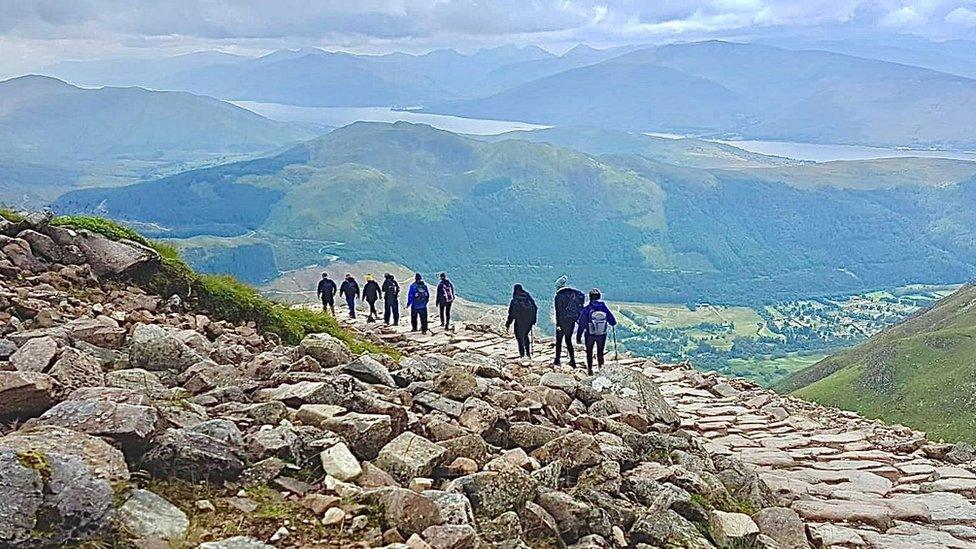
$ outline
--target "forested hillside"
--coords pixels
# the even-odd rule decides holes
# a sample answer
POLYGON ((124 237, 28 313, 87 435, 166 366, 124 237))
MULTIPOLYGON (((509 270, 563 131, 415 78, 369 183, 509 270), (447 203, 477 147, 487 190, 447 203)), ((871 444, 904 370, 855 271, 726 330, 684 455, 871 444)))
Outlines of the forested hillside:
POLYGON ((121 219, 152 224, 161 236, 184 237, 205 234, 231 236, 252 232, 274 246, 277 268, 286 269, 326 261, 329 256, 390 261, 424 270, 452 270, 469 298, 490 302, 503 301, 513 281, 524 281, 530 289, 548 292, 552 280, 567 271, 580 283, 612 288, 612 298, 631 301, 754 303, 804 296, 847 293, 919 282, 960 282, 976 274, 976 221, 970 211, 976 203, 976 166, 965 162, 916 160, 932 169, 914 171, 895 186, 885 183, 893 165, 862 166, 858 185, 835 177, 836 166, 827 165, 819 172, 809 165, 713 170, 666 164, 636 154, 593 156, 547 144, 512 140, 489 143, 418 125, 357 123, 269 158, 214 167, 118 189, 92 189, 68 193, 54 204, 62 212, 100 211, 121 219))

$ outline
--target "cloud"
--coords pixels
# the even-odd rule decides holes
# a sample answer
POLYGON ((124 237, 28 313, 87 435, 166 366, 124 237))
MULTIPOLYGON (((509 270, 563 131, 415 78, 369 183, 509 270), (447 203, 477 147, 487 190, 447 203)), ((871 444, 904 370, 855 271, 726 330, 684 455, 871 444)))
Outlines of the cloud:
POLYGON ((976 10, 965 7, 958 7, 946 15, 945 20, 946 22, 951 24, 969 28, 976 28, 976 10))

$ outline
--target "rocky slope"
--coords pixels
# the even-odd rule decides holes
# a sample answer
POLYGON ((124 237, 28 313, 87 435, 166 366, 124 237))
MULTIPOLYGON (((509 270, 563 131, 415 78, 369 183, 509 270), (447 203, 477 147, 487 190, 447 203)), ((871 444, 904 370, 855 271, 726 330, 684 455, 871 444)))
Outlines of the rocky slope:
POLYGON ((310 336, 290 347, 246 324, 234 325, 168 296, 151 295, 131 282, 158 268, 159 258, 151 248, 48 225, 39 217, 15 224, 0 221, 0 490, 0 546, 270 547, 636 547, 805 547, 809 546, 970 547, 976 539, 972 448, 934 444, 908 429, 888 426, 677 366, 625 357, 592 378, 544 365, 550 350, 541 342, 537 362, 519 362, 508 340, 483 325, 460 325, 456 332, 424 336, 363 324, 348 324, 364 337, 397 345, 404 357, 354 355, 345 344, 325 333, 310 336))

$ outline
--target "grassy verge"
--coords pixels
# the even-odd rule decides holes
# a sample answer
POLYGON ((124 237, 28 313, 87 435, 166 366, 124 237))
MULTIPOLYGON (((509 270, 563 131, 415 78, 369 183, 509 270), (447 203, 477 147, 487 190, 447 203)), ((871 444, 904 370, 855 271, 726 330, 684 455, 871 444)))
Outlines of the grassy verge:
POLYGON ((0 217, 10 222, 14 223, 18 223, 24 220, 24 216, 17 211, 5 206, 0 205, 0 217))
POLYGON ((116 240, 127 239, 154 248, 162 257, 162 266, 149 280, 143 281, 146 288, 156 294, 165 296, 177 294, 187 302, 219 319, 235 322, 254 322, 260 331, 277 334, 285 343, 296 344, 310 333, 327 333, 342 340, 357 354, 364 352, 387 354, 397 358, 398 354, 395 349, 360 340, 339 325, 333 317, 321 312, 292 308, 265 298, 252 288, 227 275, 202 275, 195 272, 180 258, 178 250, 166 244, 150 241, 133 230, 103 218, 88 216, 61 216, 52 220, 52 225, 76 229, 85 229, 116 240))

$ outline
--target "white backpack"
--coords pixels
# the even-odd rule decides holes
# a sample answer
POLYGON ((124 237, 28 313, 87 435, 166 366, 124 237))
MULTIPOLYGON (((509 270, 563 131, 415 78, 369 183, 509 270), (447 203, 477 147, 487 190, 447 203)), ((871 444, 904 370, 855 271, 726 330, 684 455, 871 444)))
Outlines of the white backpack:
POLYGON ((591 311, 588 329, 588 334, 595 336, 603 336, 607 334, 608 328, 608 315, 603 311, 591 311))

